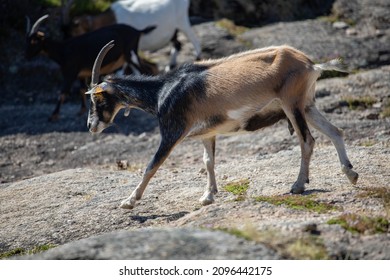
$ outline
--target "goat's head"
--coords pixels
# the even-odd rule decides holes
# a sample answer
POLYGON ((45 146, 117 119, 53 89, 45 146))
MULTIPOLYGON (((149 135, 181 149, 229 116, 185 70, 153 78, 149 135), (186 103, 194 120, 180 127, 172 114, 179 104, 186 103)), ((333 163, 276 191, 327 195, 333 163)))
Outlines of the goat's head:
POLYGON ((44 33, 38 30, 40 25, 43 21, 49 17, 49 15, 44 15, 35 22, 33 26, 30 31, 30 23, 28 17, 27 20, 26 37, 26 41, 25 58, 30 59, 38 54, 42 50, 45 37, 44 33))
MULTIPOLYGON (((91 96, 90 108, 88 117, 87 125, 91 133, 100 133, 107 127, 111 126, 116 115, 120 109, 126 107, 125 104, 118 94, 113 84, 107 81, 98 84, 100 73, 100 68, 105 55, 114 45, 112 40, 102 48, 95 61, 92 72, 91 85, 89 90, 85 93, 91 96)), ((128 110, 124 113, 128 115, 128 110)))

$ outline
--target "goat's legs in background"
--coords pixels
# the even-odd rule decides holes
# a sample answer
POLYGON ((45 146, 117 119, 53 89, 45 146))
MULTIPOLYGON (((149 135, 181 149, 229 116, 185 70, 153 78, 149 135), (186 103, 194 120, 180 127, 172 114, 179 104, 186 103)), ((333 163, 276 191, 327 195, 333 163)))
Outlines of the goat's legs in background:
POLYGON ((331 139, 331 140, 335 147, 337 151, 341 165, 342 170, 346 175, 352 184, 356 184, 358 179, 358 173, 352 170, 353 167, 349 160, 348 156, 347 156, 345 147, 344 142, 342 137, 343 135, 342 131, 330 123, 318 110, 315 106, 310 106, 306 108, 306 114, 309 124, 331 139))
POLYGON ((186 36, 192 44, 195 50, 196 56, 196 60, 198 60, 200 59, 201 51, 201 46, 192 28, 188 17, 187 17, 182 20, 182 23, 180 27, 181 30, 186 36))
POLYGON ((203 139, 204 151, 203 160, 207 170, 207 177, 208 177, 206 190, 205 191, 203 195, 199 201, 203 204, 201 205, 206 205, 210 204, 214 202, 214 194, 218 193, 216 182, 214 169, 215 159, 215 137, 211 137, 213 138, 203 139))
POLYGON ((172 45, 173 45, 170 52, 170 59, 169 66, 168 64, 165 68, 165 72, 167 72, 173 69, 177 66, 177 56, 181 49, 181 44, 178 40, 177 38, 178 30, 176 30, 171 40, 172 45))
POLYGON ((59 97, 55 109, 52 114, 49 118, 48 121, 52 122, 53 121, 57 121, 59 119, 59 115, 60 109, 66 98, 66 94, 62 92, 59 95, 59 97))
MULTIPOLYGON (((85 91, 86 93, 87 89, 82 83, 80 84, 82 85, 79 90, 79 94, 81 94, 81 107, 79 112, 78 113, 79 116, 81 116, 85 114, 87 110, 86 105, 86 96, 85 91)), ((87 84, 87 82, 84 83, 87 84)))

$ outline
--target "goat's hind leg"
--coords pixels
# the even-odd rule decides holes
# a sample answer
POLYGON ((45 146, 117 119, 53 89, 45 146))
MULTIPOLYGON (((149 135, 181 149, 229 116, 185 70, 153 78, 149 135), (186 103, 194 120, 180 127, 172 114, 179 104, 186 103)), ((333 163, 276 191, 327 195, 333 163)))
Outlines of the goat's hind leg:
POLYGON ((206 165, 208 180, 206 189, 203 195, 199 201, 203 204, 201 205, 206 205, 210 204, 214 202, 214 195, 218 192, 216 182, 214 169, 215 159, 215 137, 211 137, 213 138, 205 139, 203 141, 204 147, 204 151, 203 160, 205 165, 206 165))
POLYGON ((304 193, 305 183, 309 183, 309 167, 310 161, 314 146, 315 141, 311 134, 306 122, 305 117, 301 110, 296 108, 291 111, 289 110, 284 110, 293 127, 296 132, 300 142, 301 150, 301 162, 300 169, 298 177, 296 181, 293 185, 291 189, 291 193, 295 194, 299 194, 304 193))
POLYGON ((352 170, 353 167, 346 153, 344 142, 342 137, 343 135, 342 131, 330 123, 318 110, 314 105, 306 107, 306 114, 309 124, 331 139, 331 140, 335 147, 337 151, 341 165, 341 169, 346 175, 349 180, 352 184, 356 184, 358 179, 358 173, 352 170))

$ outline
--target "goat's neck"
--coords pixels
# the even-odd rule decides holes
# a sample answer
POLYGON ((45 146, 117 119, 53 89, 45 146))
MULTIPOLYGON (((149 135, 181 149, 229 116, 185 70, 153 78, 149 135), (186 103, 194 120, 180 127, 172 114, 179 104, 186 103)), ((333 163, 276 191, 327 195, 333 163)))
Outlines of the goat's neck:
POLYGON ((114 83, 117 88, 123 93, 123 101, 130 107, 136 107, 142 110, 150 113, 156 116, 157 112, 158 100, 158 96, 164 85, 164 81, 158 76, 149 77, 147 76, 130 76, 118 82, 114 83))

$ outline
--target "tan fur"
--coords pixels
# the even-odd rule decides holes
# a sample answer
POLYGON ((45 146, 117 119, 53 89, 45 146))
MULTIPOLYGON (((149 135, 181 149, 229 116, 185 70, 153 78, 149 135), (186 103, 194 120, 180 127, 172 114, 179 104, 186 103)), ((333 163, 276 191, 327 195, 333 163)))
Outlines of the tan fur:
MULTIPOLYGON (((280 46, 248 51, 220 59, 201 62, 196 63, 208 66, 206 82, 206 93, 208 102, 193 105, 194 111, 189 114, 189 119, 206 119, 215 115, 222 115, 227 119, 226 123, 214 128, 215 134, 230 133, 234 127, 243 126, 245 121, 252 116, 264 111, 271 114, 281 110, 281 103, 291 109, 296 106, 300 109, 313 102, 313 93, 308 90, 320 74, 313 67, 313 62, 302 52, 287 46, 280 46), (233 120, 227 112, 233 112, 239 108, 243 109, 242 118, 233 120)), ((198 129, 193 127, 190 135, 202 136, 198 129)), ((212 135, 211 131, 207 131, 205 137, 212 135)))

